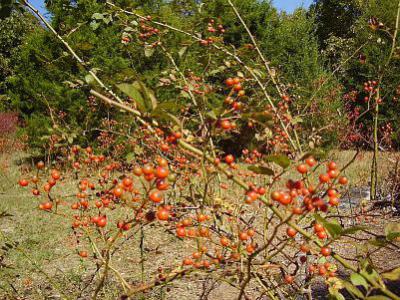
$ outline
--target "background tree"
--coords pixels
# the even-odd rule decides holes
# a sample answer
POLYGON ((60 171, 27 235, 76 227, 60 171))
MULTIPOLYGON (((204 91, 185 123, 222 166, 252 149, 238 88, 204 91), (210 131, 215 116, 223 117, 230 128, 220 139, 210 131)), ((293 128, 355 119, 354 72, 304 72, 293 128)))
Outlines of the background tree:
MULTIPOLYGON (((376 1, 316 1, 309 11, 300 9, 291 14, 280 13, 267 1, 246 0, 235 2, 264 54, 270 63, 277 80, 286 93, 292 95, 293 105, 299 116, 294 122, 302 123, 304 135, 311 146, 338 147, 337 141, 349 141, 348 136, 344 131, 351 119, 348 115, 350 109, 366 104, 360 103, 350 104, 343 100, 343 93, 361 89, 364 82, 370 80, 379 69, 379 65, 390 49, 387 32, 368 30, 368 19, 374 15, 389 28, 393 28, 395 10, 393 1, 382 2, 386 9, 380 9, 376 1), (368 63, 362 64, 359 59, 361 53, 368 63), (334 124, 343 124, 343 130, 338 130, 334 124)), ((142 33, 138 22, 100 2, 88 0, 78 2, 55 0, 46 2, 52 25, 86 63, 85 67, 93 70, 105 83, 116 90, 121 83, 131 84, 139 80, 153 89, 159 103, 174 101, 180 105, 188 107, 192 104, 191 99, 182 90, 186 84, 177 72, 176 67, 183 72, 186 77, 197 76, 212 88, 213 84, 224 80, 226 75, 235 76, 240 69, 229 57, 211 47, 204 47, 189 37, 165 31, 161 35, 162 47, 152 47, 156 39, 143 40, 137 37, 142 33)), ((2 75, 3 87, 7 83, 7 88, 2 88, 8 96, 7 109, 19 111, 26 123, 23 130, 29 134, 32 148, 44 147, 50 139, 54 147, 75 142, 96 141, 108 120, 113 119, 121 120, 125 118, 117 112, 111 114, 105 106, 100 115, 91 113, 92 102, 86 92, 94 83, 83 67, 77 64, 71 56, 59 48, 59 42, 40 26, 36 25, 11 43, 21 43, 21 47, 4 47, 5 51, 13 48, 15 60, 15 76, 2 75)), ((226 1, 186 1, 116 1, 122 7, 129 6, 144 15, 151 14, 158 20, 205 38, 215 36, 206 29, 211 19, 225 29, 224 38, 216 36, 216 41, 237 53, 256 70, 261 78, 267 78, 260 67, 263 62, 255 60, 250 39, 226 1)), ((213 90, 198 99, 204 114, 217 111, 224 101, 223 90, 213 90)), ((392 120, 393 132, 397 130, 394 106, 385 104, 382 114, 386 121, 392 120)), ((250 129, 241 142, 249 147, 254 141, 256 132, 250 129)), ((366 128, 373 122, 369 114, 364 114, 361 124, 366 128)), ((268 92, 278 101, 278 96, 272 85, 267 85, 268 92)), ((365 146, 369 143, 364 140, 371 134, 365 131, 363 139, 354 143, 365 146)), ((266 104, 262 97, 257 97, 258 108, 264 108, 266 104)), ((397 79, 393 77, 394 84, 389 88, 394 97, 397 79)), ((125 122, 128 132, 137 127, 130 122, 125 122)), ((386 76, 397 76, 389 67, 386 76)), ((195 127, 199 122, 189 118, 195 127)))

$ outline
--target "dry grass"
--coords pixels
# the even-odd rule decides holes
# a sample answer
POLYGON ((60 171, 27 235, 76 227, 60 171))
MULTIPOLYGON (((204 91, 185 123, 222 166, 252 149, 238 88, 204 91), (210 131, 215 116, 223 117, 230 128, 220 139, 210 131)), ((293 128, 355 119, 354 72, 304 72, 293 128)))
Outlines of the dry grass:
MULTIPOLYGON (((370 171, 373 154, 372 152, 360 152, 357 157, 355 161, 349 166, 345 172, 350 181, 353 186, 367 186, 370 181, 370 171)), ((390 171, 393 170, 396 161, 400 159, 400 153, 396 152, 384 152, 378 154, 378 177, 381 181, 387 179, 390 171)), ((349 151, 332 151, 329 156, 330 157, 340 163, 340 165, 343 165, 350 161, 355 155, 356 151, 347 150, 349 151)))

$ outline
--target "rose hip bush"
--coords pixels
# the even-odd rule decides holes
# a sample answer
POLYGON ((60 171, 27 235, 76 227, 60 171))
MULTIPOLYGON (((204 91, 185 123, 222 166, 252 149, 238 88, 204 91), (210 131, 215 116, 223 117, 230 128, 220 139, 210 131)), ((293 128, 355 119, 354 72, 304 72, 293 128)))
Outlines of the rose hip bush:
MULTIPOLYGON (((257 172, 239 173, 233 155, 227 155, 213 161, 207 161, 180 154, 177 144, 182 134, 176 133, 165 138, 170 142, 163 147, 162 155, 144 159, 141 164, 125 167, 109 158, 94 154, 92 148, 73 147, 67 161, 79 179, 74 201, 64 201, 53 191, 67 179, 58 169, 47 170, 43 162, 37 163, 37 175, 19 180, 20 186, 31 188, 33 195, 39 199, 38 209, 68 218, 75 235, 81 240, 76 253, 83 258, 101 259, 107 269, 107 257, 113 255, 113 250, 134 232, 153 223, 177 238, 191 241, 193 252, 181 258, 181 266, 173 266, 174 272, 187 273, 193 270, 208 270, 226 273, 226 277, 235 276, 235 271, 245 262, 253 268, 262 268, 267 264, 275 264, 281 271, 281 281, 296 290, 306 282, 304 278, 296 279, 302 265, 306 267, 304 274, 309 279, 316 276, 335 279, 337 267, 331 256, 334 252, 331 243, 340 232, 334 231, 330 226, 340 226, 326 221, 319 213, 326 214, 339 204, 341 186, 347 185, 347 178, 340 175, 340 170, 334 162, 320 164, 310 155, 296 166, 295 178, 287 180, 284 186, 276 186, 275 180, 268 185, 256 185, 257 172), (243 180, 249 180, 248 188, 241 196, 242 200, 237 202, 230 199, 218 200, 211 191, 204 190, 205 194, 201 199, 191 199, 187 185, 192 184, 202 187, 202 176, 208 182, 213 179, 219 168, 223 168, 243 180), (127 211, 127 218, 115 219, 110 217, 111 212, 118 209, 127 211), (256 213, 268 207, 278 211, 278 216, 256 213), (322 173, 316 178, 312 177, 320 165, 322 173), (230 204, 228 210, 222 201, 230 204), (259 226, 266 221, 267 228, 259 226), (96 243, 97 239, 105 242, 96 243)), ((245 294, 246 287, 252 276, 250 272, 241 284, 241 292, 245 294)), ((136 292, 148 289, 147 285, 136 288, 126 285, 128 289, 136 292)), ((169 281, 169 274, 164 274, 157 280, 161 283, 169 281)), ((225 190, 230 186, 229 182, 219 184, 225 190)), ((277 160, 277 156, 269 159, 277 160)))
MULTIPOLYGON (((110 3, 112 13, 120 16, 125 27, 120 41, 124 44, 135 42, 142 43, 147 55, 151 56, 154 51, 164 51, 175 69, 177 90, 188 100, 188 104, 173 113, 169 110, 171 103, 158 103, 155 94, 141 82, 117 87, 131 99, 123 99, 103 84, 104 94, 97 91, 98 87, 94 87, 89 91, 96 99, 134 116, 138 126, 130 143, 141 146, 141 151, 134 151, 127 161, 99 154, 90 146, 82 147, 76 145, 65 149, 64 164, 45 165, 42 161, 36 164, 36 175, 20 178, 20 187, 31 189, 41 211, 65 218, 78 241, 76 250, 77 258, 92 260, 99 266, 100 277, 93 285, 93 299, 98 298, 102 288, 111 276, 120 283, 122 297, 128 297, 170 284, 191 273, 210 274, 236 288, 238 299, 296 297, 306 293, 317 279, 323 279, 328 286, 331 298, 343 299, 349 295, 355 298, 386 299, 400 299, 397 295, 386 287, 384 279, 398 279, 399 270, 381 274, 375 269, 367 253, 354 260, 342 257, 340 246, 350 240, 367 245, 372 241, 375 247, 393 246, 399 234, 394 227, 388 228, 384 237, 379 240, 363 226, 345 227, 338 222, 339 204, 349 182, 345 175, 346 166, 338 166, 334 161, 326 160, 319 161, 310 153, 304 152, 305 145, 300 136, 301 123, 291 111, 295 104, 284 85, 278 81, 232 1, 227 1, 246 30, 252 43, 249 47, 254 53, 254 61, 263 66, 272 83, 273 90, 267 89, 263 78, 223 43, 224 26, 215 20, 208 20, 204 34, 199 36, 127 10, 123 10, 110 3), (149 226, 153 226, 175 238, 176 243, 182 243, 181 263, 160 265, 156 278, 143 278, 140 284, 131 284, 112 263, 112 258, 118 255, 124 257, 121 247, 149 226), (185 35, 196 41, 199 45, 224 54, 237 63, 243 70, 230 73, 222 82, 207 82, 207 78, 180 70, 173 55, 169 53, 163 40, 170 31, 185 35), (231 138, 250 131, 255 138, 255 147, 241 149, 240 155, 218 145, 226 136, 231 138), (73 179, 77 182, 76 193, 71 200, 62 197, 63 185, 73 179), (222 100, 222 104, 213 110, 206 110, 208 98, 213 92, 222 100), (126 29, 127 18, 133 18, 138 27, 126 29), (368 239, 358 239, 357 233, 368 235, 368 239), (347 276, 338 276, 339 267, 346 272, 347 276), (259 98, 265 99, 260 106, 259 98)), ((95 73, 89 70, 93 80, 102 83, 95 73)), ((59 39, 68 45, 58 34, 59 39)), ((75 58, 81 59, 72 51, 75 58)))
MULTIPOLYGON (((343 264, 353 270, 352 266, 336 254, 335 241, 346 235, 362 230, 362 226, 343 228, 338 223, 326 220, 339 204, 341 191, 349 184, 347 178, 341 174, 341 169, 334 161, 319 163, 311 156, 307 156, 292 167, 286 167, 284 156, 267 156, 266 159, 272 161, 271 169, 250 163, 249 172, 242 172, 237 165, 235 157, 229 154, 213 160, 182 153, 178 144, 182 136, 177 132, 167 136, 161 154, 141 159, 137 164, 124 166, 103 155, 96 155, 91 147, 83 148, 73 146, 68 156, 68 163, 78 179, 74 200, 65 201, 57 195, 69 175, 55 169, 47 168, 43 162, 37 163, 37 175, 19 180, 20 186, 32 189, 32 193, 38 200, 38 208, 45 212, 65 217, 78 240, 76 252, 81 258, 100 260, 104 271, 110 267, 129 296, 166 284, 177 278, 177 274, 184 275, 194 271, 221 273, 225 278, 236 278, 238 272, 242 272, 242 279, 236 282, 241 294, 246 295, 246 288, 254 279, 270 282, 263 274, 262 269, 274 266, 280 271, 273 275, 279 286, 270 283, 272 289, 291 289, 293 294, 300 293, 318 277, 324 278, 331 287, 330 292, 339 297, 337 287, 345 287, 358 296, 361 292, 350 283, 337 278, 338 265, 343 264), (158 266, 163 269, 173 270, 166 274, 162 273, 152 282, 133 287, 123 279, 119 272, 109 265, 109 258, 117 254, 120 246, 150 224, 154 224, 178 240, 189 240, 186 251, 182 251, 181 265, 158 266), (210 187, 210 182, 215 181, 218 170, 227 173, 227 178, 247 187, 238 200, 227 195, 222 199, 217 196, 220 188, 224 192, 235 184, 228 181, 210 187), (291 168, 295 169, 292 178, 283 181, 281 172, 265 185, 262 173, 271 172, 275 169, 284 172, 291 168), (115 210, 121 210, 126 217, 120 218, 112 217, 115 210), (204 192, 194 196, 189 193, 190 187, 204 192)), ((363 275, 361 282, 370 280, 371 290, 379 275, 364 261, 364 267, 357 276, 363 275)), ((152 139, 155 146, 158 140, 152 139)), ((266 289, 259 294, 267 293, 266 289)))

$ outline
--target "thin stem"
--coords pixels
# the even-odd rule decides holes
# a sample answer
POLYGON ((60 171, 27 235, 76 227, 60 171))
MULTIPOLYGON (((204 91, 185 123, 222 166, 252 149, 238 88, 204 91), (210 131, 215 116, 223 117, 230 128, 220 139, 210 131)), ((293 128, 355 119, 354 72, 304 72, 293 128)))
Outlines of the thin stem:
MULTIPOLYGON (((287 225, 293 228, 308 240, 312 241, 314 245, 320 249, 323 245, 322 241, 317 240, 310 234, 296 223, 292 222, 284 213, 280 211, 278 207, 273 206, 269 199, 262 195, 259 199, 279 218, 281 222, 286 222, 287 225)), ((179 147, 187 151, 192 155, 199 157, 203 157, 210 162, 214 162, 214 159, 204 153, 199 149, 180 139, 178 142, 179 147)), ((231 173, 231 172, 221 165, 216 165, 218 170, 227 176, 227 178, 247 191, 250 187, 239 178, 231 173)), ((102 100, 109 104, 117 107, 132 113, 132 108, 117 102, 97 92, 92 90, 90 94, 96 95, 100 95, 102 100)), ((362 276, 376 288, 381 290, 386 295, 392 299, 400 300, 400 297, 385 288, 384 289, 380 288, 379 284, 364 274, 358 273, 362 276)), ((339 254, 333 253, 332 257, 347 269, 357 273, 358 271, 357 267, 353 266, 342 257, 339 254)), ((152 283, 152 284, 131 290, 128 295, 132 295, 139 291, 143 291, 147 289, 156 286, 157 282, 152 283)), ((180 270, 172 272, 166 280, 167 283, 180 275, 180 274, 184 274, 186 270, 180 270)))
MULTIPOLYGON (((236 60, 253 78, 261 89, 264 95, 280 123, 281 128, 283 129, 286 134, 289 141, 292 147, 295 151, 299 150, 296 144, 289 133, 287 127, 274 103, 273 99, 269 94, 265 86, 261 81, 259 77, 254 73, 253 69, 248 66, 244 63, 240 57, 226 49, 212 42, 211 46, 236 60)), ((202 40, 201 38, 195 35, 162 22, 155 21, 149 20, 145 17, 135 12, 125 10, 117 6, 109 1, 107 1, 106 4, 128 15, 132 15, 140 19, 162 27, 167 28, 174 31, 185 35, 190 37, 195 40, 201 42, 202 40)))
POLYGON ((109 266, 110 256, 108 252, 106 259, 105 260, 104 270, 99 282, 96 287, 95 291, 93 295, 92 300, 96 300, 99 293, 101 289, 104 285, 106 279, 108 275, 109 266))
MULTIPOLYGON (((237 9, 231 0, 228 0, 229 5, 231 6, 234 12, 240 21, 242 25, 245 29, 251 40, 253 45, 255 48, 259 56, 263 62, 266 69, 278 93, 282 98, 283 94, 279 86, 271 69, 267 60, 266 59, 258 46, 256 41, 253 35, 237 9)), ((297 144, 298 149, 297 149, 300 153, 301 156, 302 154, 302 149, 300 141, 298 138, 296 130, 293 129, 297 144)), ((285 130, 286 126, 284 128, 286 134, 288 134, 287 130, 285 130)))
MULTIPOLYGON (((198 110, 201 123, 203 128, 207 131, 207 135, 209 134, 209 130, 205 121, 201 108, 198 104, 195 96, 191 90, 189 86, 189 83, 185 75, 178 66, 175 60, 172 56, 170 52, 168 52, 166 48, 161 44, 161 48, 169 59, 174 67, 188 88, 188 93, 193 103, 198 110)), ((214 158, 216 158, 215 145, 213 139, 210 134, 209 140, 211 151, 214 158)), ((218 173, 218 179, 220 185, 221 181, 222 183, 220 175, 218 173)))
POLYGON ((399 0, 398 4, 396 21, 396 25, 395 30, 393 35, 392 44, 391 50, 387 61, 385 65, 386 67, 389 64, 393 56, 396 46, 397 37, 400 25, 400 2, 399 0))
POLYGON ((378 135, 379 117, 379 110, 380 90, 385 73, 394 53, 400 24, 400 0, 398 3, 396 22, 396 27, 392 39, 392 45, 390 53, 382 71, 381 75, 379 77, 379 85, 377 89, 376 100, 375 105, 374 116, 373 139, 374 150, 372 162, 371 167, 371 181, 370 194, 372 200, 376 200, 377 196, 378 174, 378 164, 377 159, 378 161, 379 145, 378 135))
POLYGON ((228 0, 229 5, 231 6, 234 12, 249 36, 251 40, 253 45, 262 61, 263 61, 265 67, 279 95, 281 96, 283 95, 280 88, 270 67, 268 62, 261 51, 254 37, 246 23, 235 6, 231 0, 228 0))

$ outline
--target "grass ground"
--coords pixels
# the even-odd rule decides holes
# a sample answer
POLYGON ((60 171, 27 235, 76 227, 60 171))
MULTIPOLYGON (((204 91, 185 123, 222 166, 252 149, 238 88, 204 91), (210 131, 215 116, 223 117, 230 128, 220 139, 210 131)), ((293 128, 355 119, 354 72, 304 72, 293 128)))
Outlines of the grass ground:
MULTIPOLYGON (((360 152, 353 163, 346 169, 345 173, 348 178, 353 186, 368 186, 370 179, 370 169, 373 153, 371 152, 360 152)), ((386 153, 380 152, 378 156, 378 165, 379 163, 378 177, 382 180, 388 178, 389 174, 393 169, 396 163, 396 161, 400 159, 400 153, 394 152, 390 153, 386 153)), ((347 150, 349 151, 332 151, 330 157, 338 162, 340 165, 344 165, 351 161, 356 153, 356 151, 347 150)))
MULTIPOLYGON (((71 299, 88 299, 92 292, 93 280, 98 280, 89 276, 96 267, 94 263, 79 258, 76 253, 76 242, 71 230, 69 222, 38 210, 37 203, 28 191, 19 189, 16 184, 20 173, 19 161, 24 158, 24 153, 1 154, 0 161, 0 212, 8 214, 0 219, 0 229, 2 233, 0 237, 0 244, 3 248, 0 253, 0 299, 59 299, 61 292, 71 299)), ((172 238, 152 228, 147 228, 146 232, 145 249, 145 278, 153 278, 159 265, 178 265, 181 258, 175 254, 180 253, 183 245, 172 238), (155 245, 162 245, 158 249, 155 245)), ((191 299, 201 296, 208 279, 199 279, 194 275, 173 285, 171 292, 167 293, 163 290, 158 290, 152 295, 147 295, 145 299, 191 299)), ((124 246, 124 259, 116 257, 114 264, 127 271, 122 274, 133 283, 141 281, 140 260, 138 250, 139 239, 135 237, 124 246)), ((368 186, 371 153, 361 153, 354 163, 346 170, 346 174, 355 186, 368 186)), ((209 299, 231 299, 237 292, 227 284, 222 283, 210 290, 209 299)), ((379 178, 386 178, 399 154, 380 154, 379 178)), ((101 299, 116 299, 118 291, 115 284, 110 282, 102 293, 101 299)), ((350 161, 354 155, 354 151, 332 152, 337 161, 342 165, 350 161)), ((65 190, 66 195, 71 191, 65 190)))

